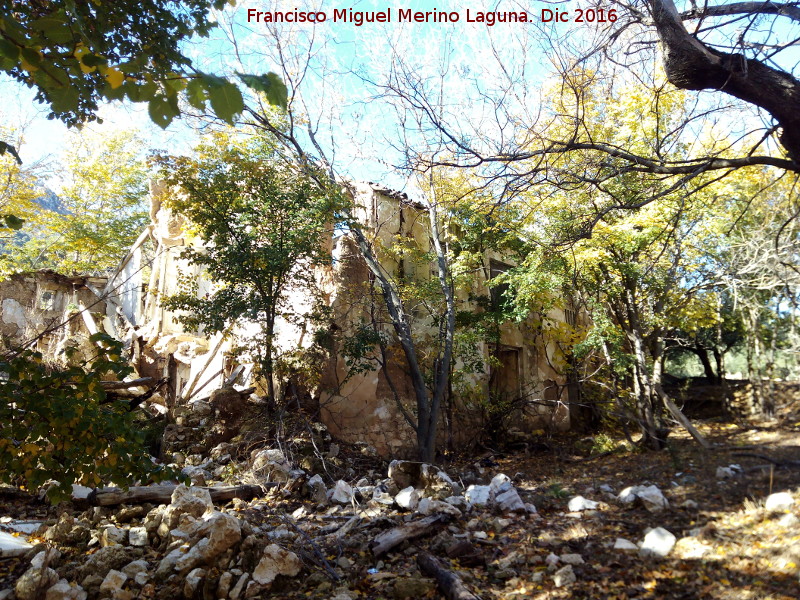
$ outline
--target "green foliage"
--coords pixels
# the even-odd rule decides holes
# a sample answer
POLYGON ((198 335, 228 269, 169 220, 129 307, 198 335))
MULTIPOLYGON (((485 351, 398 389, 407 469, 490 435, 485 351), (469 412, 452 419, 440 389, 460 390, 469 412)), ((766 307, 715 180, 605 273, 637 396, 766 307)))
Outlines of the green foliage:
POLYGON ((0 360, 0 465, 0 482, 20 486, 32 492, 53 478, 58 484, 48 490, 49 499, 54 502, 69 497, 73 483, 94 487, 111 483, 125 487, 140 479, 163 479, 173 474, 153 464, 143 445, 143 434, 134 423, 134 414, 128 410, 127 402, 108 401, 101 384, 102 377, 114 376, 121 379, 131 372, 127 362, 121 359, 122 344, 104 334, 95 334, 89 340, 98 346, 97 354, 86 368, 79 366, 59 368, 44 364, 41 353, 26 351, 0 360))
POLYGON ((348 368, 347 379, 359 374, 369 373, 377 368, 375 352, 376 347, 387 345, 386 335, 370 324, 360 323, 351 334, 343 337, 341 352, 348 368))
POLYGON ((562 486, 561 482, 553 482, 547 486, 548 493, 552 496, 557 499, 564 499, 570 496, 571 494, 570 490, 562 486))
POLYGON ((603 433, 594 436, 590 451, 590 455, 602 454, 608 452, 612 452, 620 448, 619 447, 613 438, 603 433))
MULTIPOLYGON (((70 152, 65 158, 64 186, 58 197, 58 210, 42 209, 31 211, 21 231, 23 235, 7 246, 2 265, 4 271, 18 272, 48 268, 64 273, 72 272, 101 274, 115 268, 149 220, 146 198, 148 170, 141 140, 135 133, 124 131, 102 136, 84 130, 72 133, 70 152)), ((16 200, 10 206, 23 214, 24 204, 16 200)), ((36 188, 40 197, 45 194, 44 188, 36 188)))
POLYGON ((291 322, 298 322, 305 318, 297 304, 287 302, 287 293, 293 288, 302 291, 309 314, 315 310, 307 292, 314 287, 314 266, 331 259, 325 245, 339 200, 338 191, 323 191, 299 164, 287 164, 277 153, 272 139, 258 135, 237 138, 224 134, 218 134, 196 149, 196 157, 161 157, 166 182, 183 190, 170 198, 169 206, 188 218, 195 233, 205 244, 188 247, 181 255, 190 263, 204 270, 211 282, 211 291, 201 296, 188 279, 182 291, 165 302, 170 309, 188 311, 181 319, 188 327, 214 333, 239 325, 256 326, 257 334, 247 348, 270 387, 275 367, 275 326, 279 318, 291 322))
MULTIPOLYGON (((112 2, 80 2, 73 0, 0 0, 0 69, 17 81, 37 91, 36 100, 49 106, 51 119, 58 119, 71 126, 98 119, 97 112, 101 102, 126 98, 133 102, 147 102, 151 119, 163 128, 180 114, 179 99, 182 93, 192 106, 201 110, 205 108, 207 98, 218 117, 229 123, 243 110, 242 96, 237 86, 226 79, 198 72, 181 48, 182 43, 194 36, 206 37, 216 24, 208 15, 212 8, 221 9, 227 4, 235 4, 235 0, 187 0, 178 3, 171 0, 116 0, 112 2)), ((284 107, 287 103, 285 87, 275 73, 264 75, 241 76, 246 85, 264 94, 270 103, 284 107)))
MULTIPOLYGON (((23 166, 13 149, 7 142, 0 142, 0 149, 5 144, 10 149, 5 152, 0 152, 0 235, 4 238, 13 237, 13 232, 19 230, 25 222, 34 217, 38 207, 35 200, 39 192, 37 188, 37 180, 40 173, 39 169, 23 166)), ((15 128, 2 125, 2 114, 0 114, 0 139, 14 139, 18 145, 22 140, 22 133, 15 128)))

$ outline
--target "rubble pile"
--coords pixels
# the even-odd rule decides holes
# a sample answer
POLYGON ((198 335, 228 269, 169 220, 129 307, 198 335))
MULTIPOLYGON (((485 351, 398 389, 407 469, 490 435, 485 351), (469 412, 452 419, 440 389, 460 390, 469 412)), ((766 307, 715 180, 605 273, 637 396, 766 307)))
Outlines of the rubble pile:
MULTIPOLYGON (((398 599, 432 597, 449 585, 466 594, 479 591, 485 578, 510 591, 536 586, 568 589, 603 567, 591 563, 599 550, 616 557, 615 561, 665 561, 675 557, 699 558, 711 550, 701 528, 676 528, 688 509, 695 515, 697 507, 676 502, 650 481, 628 487, 594 484, 570 496, 516 485, 519 479, 477 464, 461 470, 460 477, 428 463, 398 460, 358 475, 346 463, 335 464, 341 450, 322 429, 314 430, 313 453, 303 453, 299 437, 291 446, 242 449, 252 441, 233 439, 213 444, 190 431, 211 413, 203 406, 193 409, 172 431, 170 445, 191 482, 171 485, 163 502, 135 501, 136 496, 154 498, 168 486, 140 487, 123 495, 101 489, 90 497, 76 489, 74 510, 66 510, 56 519, 41 522, 0 520, 0 557, 18 557, 25 565, 12 589, 0 591, 0 600, 69 600, 157 598, 222 599, 317 597, 343 600, 382 596, 398 599), (605 527, 609 515, 629 511, 640 515, 651 525, 589 542, 585 532, 605 527), (128 499, 127 503, 86 507, 107 497, 128 499), (544 531, 556 522, 563 529, 560 539, 544 531), (548 510, 543 518, 535 506, 544 495, 548 510), (323 467, 316 472, 301 465, 323 467)), ((763 519, 788 519, 796 507, 792 494, 776 493, 765 502, 763 519)))

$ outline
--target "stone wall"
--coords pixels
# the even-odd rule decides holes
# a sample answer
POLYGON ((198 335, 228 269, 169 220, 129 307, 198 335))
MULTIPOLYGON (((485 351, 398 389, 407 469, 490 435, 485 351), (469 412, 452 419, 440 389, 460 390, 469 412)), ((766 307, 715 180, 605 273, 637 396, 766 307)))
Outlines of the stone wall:
POLYGON ((88 336, 102 330, 102 322, 106 307, 93 290, 103 289, 106 279, 97 277, 65 276, 52 271, 39 271, 13 275, 0 282, 0 344, 3 349, 14 349, 37 338, 34 347, 45 355, 47 360, 63 361, 65 357, 61 351, 68 345, 80 349, 88 346, 88 336))

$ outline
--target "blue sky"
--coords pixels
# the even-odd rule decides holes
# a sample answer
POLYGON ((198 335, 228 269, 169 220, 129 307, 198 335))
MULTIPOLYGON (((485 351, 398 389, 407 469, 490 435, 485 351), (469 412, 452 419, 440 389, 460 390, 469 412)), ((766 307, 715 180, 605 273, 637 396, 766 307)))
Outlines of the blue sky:
MULTIPOLYGON (((432 90, 441 92, 441 108, 460 134, 487 144, 496 143, 503 126, 510 127, 511 123, 497 123, 495 107, 485 99, 510 91, 509 80, 517 81, 513 91, 504 96, 505 106, 529 123, 535 122, 543 88, 556 58, 548 48, 545 36, 555 36, 564 47, 590 39, 596 31, 588 24, 531 25, 498 24, 493 27, 466 21, 466 11, 524 11, 537 18, 543 8, 574 11, 584 4, 577 0, 553 1, 486 2, 413 0, 397 4, 370 0, 307 2, 240 0, 235 8, 227 8, 220 16, 221 28, 209 39, 192 41, 185 49, 201 70, 232 75, 236 71, 259 73, 277 70, 276 41, 263 24, 246 23, 247 10, 323 10, 330 20, 322 25, 283 26, 278 35, 284 54, 298 59, 298 71, 311 55, 299 93, 305 101, 306 115, 317 126, 319 141, 343 175, 404 187, 403 176, 393 166, 402 162, 402 148, 431 142, 431 132, 418 131, 408 115, 370 83, 385 81, 394 55, 432 90), (361 25, 332 22, 333 10, 345 8, 360 11, 382 11, 392 7, 395 23, 361 25), (397 11, 402 8, 421 11, 442 10, 458 12, 460 19, 457 23, 397 23, 397 11)), ((45 120, 47 110, 33 102, 33 93, 14 83, 0 80, 1 113, 8 124, 27 123, 25 144, 21 149, 26 163, 70 151, 66 128, 58 122, 45 120)), ((94 129, 135 128, 143 133, 149 146, 175 153, 188 152, 196 133, 188 122, 179 119, 164 132, 150 122, 144 105, 114 103, 99 110, 105 124, 88 126, 94 129)), ((790 25, 779 23, 788 33, 790 25)))
MULTIPOLYGON (((434 74, 444 59, 450 60, 449 93, 455 99, 458 95, 459 77, 468 77, 473 84, 486 75, 477 64, 490 42, 501 46, 504 38, 521 32, 521 25, 497 25, 493 28, 465 22, 466 10, 531 10, 547 4, 534 2, 487 4, 447 0, 440 2, 417 0, 397 4, 372 1, 301 3, 240 0, 236 8, 227 8, 219 18, 226 25, 207 40, 195 40, 186 49, 199 67, 210 72, 262 72, 277 70, 273 40, 265 39, 264 25, 246 22, 247 9, 267 10, 316 9, 325 11, 330 21, 317 26, 307 25, 285 27, 288 50, 301 52, 313 44, 316 54, 301 93, 309 100, 309 118, 319 119, 321 139, 329 152, 336 155, 343 172, 357 178, 384 180, 397 160, 386 141, 397 137, 396 115, 383 103, 369 98, 376 93, 361 77, 381 77, 387 68, 392 47, 422 74, 434 74), (460 22, 447 24, 400 23, 356 25, 332 22, 333 10, 342 8, 363 11, 381 11, 391 8, 396 22, 398 9, 429 11, 434 9, 458 11, 460 22)), ((0 77, 0 97, 6 99, 0 111, 6 123, 14 125, 25 123, 25 143, 21 149, 26 163, 68 152, 69 140, 66 127, 59 122, 46 120, 47 109, 33 101, 33 92, 0 77)), ((177 152, 187 151, 195 134, 185 121, 177 121, 164 132, 149 122, 145 105, 115 103, 101 108, 102 125, 90 124, 91 129, 135 128, 142 131, 152 147, 177 152)))

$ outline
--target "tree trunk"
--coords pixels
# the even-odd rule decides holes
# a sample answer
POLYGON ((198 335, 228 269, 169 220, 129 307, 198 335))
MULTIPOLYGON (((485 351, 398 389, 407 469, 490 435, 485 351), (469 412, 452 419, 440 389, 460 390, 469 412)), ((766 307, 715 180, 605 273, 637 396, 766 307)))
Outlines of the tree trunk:
POLYGON ((740 53, 731 54, 712 49, 690 34, 686 29, 672 0, 649 0, 650 10, 663 50, 665 71, 670 82, 680 89, 693 90, 718 90, 764 109, 778 122, 782 129, 779 140, 794 163, 800 161, 800 82, 790 74, 768 66, 760 61, 746 58, 740 53))
POLYGON ((455 324, 455 301, 453 289, 451 285, 448 261, 445 247, 442 243, 439 230, 438 213, 434 198, 433 202, 429 203, 428 210, 431 233, 430 239, 436 253, 438 277, 443 296, 445 300, 444 332, 440 325, 439 334, 439 341, 442 346, 439 358, 435 361, 434 378, 434 385, 432 397, 424 456, 420 455, 423 462, 431 462, 435 460, 436 441, 441 404, 449 388, 450 381, 455 324))
POLYGON ((707 348, 697 347, 693 349, 693 351, 700 361, 703 368, 706 379, 713 384, 717 382, 717 377, 711 364, 709 354, 707 348))
POLYGON ((637 400, 637 404, 643 436, 642 443, 645 447, 655 450, 660 450, 665 447, 668 430, 664 426, 658 410, 658 406, 655 400, 656 395, 649 371, 648 361, 641 335, 635 331, 629 331, 629 339, 633 344, 634 364, 634 387, 637 400))

